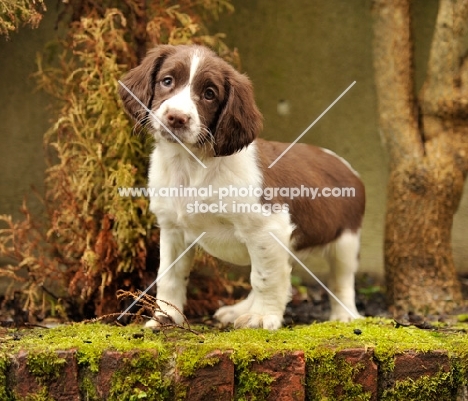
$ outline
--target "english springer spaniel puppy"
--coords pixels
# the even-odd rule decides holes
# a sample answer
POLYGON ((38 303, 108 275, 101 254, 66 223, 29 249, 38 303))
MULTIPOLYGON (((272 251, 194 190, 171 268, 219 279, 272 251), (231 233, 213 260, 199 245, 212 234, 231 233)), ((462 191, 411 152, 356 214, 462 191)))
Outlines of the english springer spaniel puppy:
MULTIPOLYGON (((290 296, 291 254, 298 255, 318 251, 328 260, 331 271, 328 286, 341 302, 331 299, 331 320, 347 321, 359 316, 355 306, 354 276, 358 265, 360 231, 365 205, 364 187, 359 177, 347 162, 330 151, 305 144, 296 144, 268 168, 288 148, 287 144, 256 138, 262 129, 262 117, 255 103, 251 82, 210 50, 201 46, 180 46, 160 45, 150 51, 140 65, 126 74, 119 92, 126 111, 140 125, 146 125, 157 142, 150 158, 149 187, 156 191, 150 200, 150 210, 156 215, 160 231, 160 279, 157 286, 157 298, 166 302, 160 302, 159 307, 178 324, 184 319, 172 305, 182 311, 186 299, 186 289, 194 252, 193 247, 181 257, 191 243, 199 237, 198 245, 217 258, 236 265, 250 265, 252 290, 247 298, 232 306, 222 306, 214 316, 224 324, 233 323, 235 328, 263 328, 273 330, 281 327, 285 308, 290 296), (176 191, 191 190, 183 196, 163 196, 172 190, 176 191), (347 196, 336 196, 343 187, 351 191, 347 196)), ((146 326, 159 325, 157 317, 146 326)))

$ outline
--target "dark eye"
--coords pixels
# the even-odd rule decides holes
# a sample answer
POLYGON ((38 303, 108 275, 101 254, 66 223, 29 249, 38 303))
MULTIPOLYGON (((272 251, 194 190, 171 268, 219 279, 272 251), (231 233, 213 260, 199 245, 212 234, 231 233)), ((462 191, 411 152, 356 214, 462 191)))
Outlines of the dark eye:
POLYGON ((204 93, 204 98, 207 100, 212 100, 214 99, 216 95, 214 90, 210 88, 207 88, 204 93))
POLYGON ((173 78, 169 76, 162 78, 161 84, 166 87, 171 87, 173 83, 173 78))

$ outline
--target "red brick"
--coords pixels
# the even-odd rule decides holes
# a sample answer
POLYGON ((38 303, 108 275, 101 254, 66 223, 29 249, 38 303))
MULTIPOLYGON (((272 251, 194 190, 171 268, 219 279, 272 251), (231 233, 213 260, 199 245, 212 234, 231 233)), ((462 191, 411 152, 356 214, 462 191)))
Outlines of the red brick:
MULTIPOLYGON (((353 382, 362 386, 363 390, 371 394, 370 400, 373 401, 377 400, 378 388, 378 367, 373 358, 373 351, 360 348, 348 349, 337 352, 336 358, 342 359, 347 363, 356 368, 352 378, 353 382)), ((342 393, 342 389, 338 389, 337 393, 342 393)))
POLYGON ((7 382, 10 388, 19 399, 39 392, 41 388, 35 377, 30 373, 27 365, 28 353, 24 351, 20 351, 16 356, 12 358, 7 377, 7 382))
POLYGON ((233 399, 234 395, 234 365, 230 357, 232 353, 231 351, 221 351, 217 350, 208 354, 205 358, 218 360, 213 366, 206 366, 197 370, 194 374, 189 377, 185 377, 178 371, 176 371, 176 388, 177 396, 181 396, 181 391, 186 392, 186 399, 192 401, 204 401, 208 400, 212 401, 229 401, 233 399))
POLYGON ((432 376, 440 372, 450 372, 451 368, 449 359, 447 353, 444 351, 433 351, 425 353, 417 353, 410 351, 406 353, 395 356, 395 365, 392 376, 395 381, 403 381, 409 379, 416 380, 423 376, 432 376))
POLYGON ((444 351, 431 351, 426 353, 409 351, 402 354, 396 355, 394 359, 394 367, 393 371, 387 372, 382 372, 379 382, 379 392, 382 393, 386 390, 391 390, 394 386, 396 382, 409 380, 407 379, 417 380, 423 376, 432 376, 440 372, 450 372, 451 368, 450 362, 447 353, 444 351))
POLYGON ((122 368, 124 361, 134 358, 136 353, 135 351, 122 352, 116 351, 112 351, 108 350, 103 353, 100 361, 99 370, 96 380, 96 390, 98 394, 103 400, 108 398, 112 383, 112 378, 115 372, 122 368))
POLYGON ((76 358, 76 350, 69 350, 65 351, 58 351, 57 354, 59 358, 63 358, 66 362, 63 366, 59 377, 51 381, 49 385, 49 394, 55 401, 69 401, 80 400, 78 370, 78 366, 76 358))
POLYGON ((48 395, 56 401, 80 401, 78 374, 78 368, 76 358, 76 350, 70 350, 66 351, 58 351, 56 355, 66 361, 61 367, 59 376, 54 375, 50 378, 44 377, 38 378, 31 373, 28 366, 28 352, 20 351, 17 356, 13 357, 8 374, 8 383, 10 388, 18 398, 24 398, 30 395, 36 394, 46 386, 48 395))
MULTIPOLYGON (((104 351, 101 356, 98 373, 95 377, 89 377, 94 385, 99 398, 105 400, 111 396, 124 398, 129 396, 127 392, 133 390, 149 391, 153 393, 158 390, 150 387, 152 380, 148 380, 152 374, 160 369, 164 370, 164 366, 158 363, 159 353, 155 350, 133 350, 124 352, 111 350, 104 351), (111 392, 113 385, 117 385, 114 391, 118 391, 117 387, 119 387, 123 394, 118 394, 111 392), (146 365, 148 356, 155 364, 150 367, 146 365)), ((171 391, 168 387, 167 391, 171 391)))
POLYGON ((282 354, 277 354, 269 359, 261 361, 257 361, 253 363, 250 370, 256 373, 265 373, 271 376, 274 380, 270 385, 270 391, 267 400, 276 401, 305 400, 305 379, 306 365, 303 351, 295 351, 282 354))

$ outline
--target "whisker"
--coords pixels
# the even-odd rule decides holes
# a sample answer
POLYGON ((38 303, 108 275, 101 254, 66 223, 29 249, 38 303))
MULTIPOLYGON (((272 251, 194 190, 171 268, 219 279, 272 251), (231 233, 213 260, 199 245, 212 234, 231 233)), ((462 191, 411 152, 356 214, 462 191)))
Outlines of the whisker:
MULTIPOLYGON (((145 115, 141 118, 136 118, 136 121, 132 129, 132 134, 134 134, 138 135, 141 133, 146 131, 146 128, 150 127, 150 116, 145 113, 145 115)), ((142 114, 144 110, 143 110, 138 113, 142 114)))
POLYGON ((202 126, 200 130, 200 134, 198 138, 197 137, 197 142, 200 146, 204 146, 209 145, 209 149, 213 150, 214 152, 214 143, 215 143, 213 134, 212 134, 210 129, 205 126, 202 126))
POLYGON ((200 146, 204 146, 208 143, 210 149, 214 152, 215 139, 213 134, 206 124, 206 120, 204 116, 200 116, 202 120, 202 124, 200 128, 200 135, 197 141, 200 146))

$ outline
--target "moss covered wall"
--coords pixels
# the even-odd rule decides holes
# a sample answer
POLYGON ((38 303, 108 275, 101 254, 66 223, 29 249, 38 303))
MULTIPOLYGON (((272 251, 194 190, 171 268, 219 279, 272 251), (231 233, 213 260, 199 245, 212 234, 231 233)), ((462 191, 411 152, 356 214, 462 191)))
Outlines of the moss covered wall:
POLYGON ((467 336, 461 331, 441 327, 437 330, 423 330, 412 327, 395 328, 390 320, 366 319, 347 324, 330 322, 271 331, 250 329, 227 331, 206 330, 197 335, 179 330, 170 330, 157 334, 137 326, 115 327, 97 324, 64 326, 49 330, 45 329, 0 332, 0 400, 6 400, 122 400, 216 400, 365 400, 370 401, 383 400, 444 401, 465 399, 468 381, 467 336))

